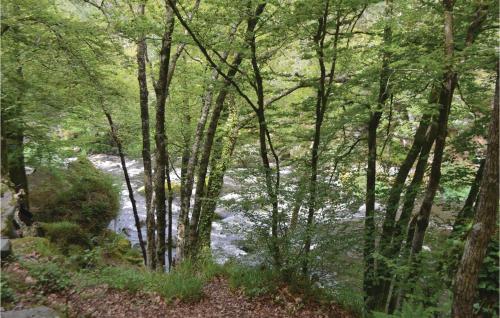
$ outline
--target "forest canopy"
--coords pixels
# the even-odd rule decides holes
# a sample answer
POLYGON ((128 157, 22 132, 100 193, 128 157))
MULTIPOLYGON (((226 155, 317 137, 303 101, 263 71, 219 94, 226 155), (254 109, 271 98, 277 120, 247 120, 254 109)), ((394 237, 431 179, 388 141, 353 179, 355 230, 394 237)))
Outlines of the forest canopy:
MULTIPOLYGON (((335 301, 354 313, 370 315, 401 314, 422 309, 422 314, 446 317, 498 317, 498 80, 498 2, 478 0, 384 0, 4 0, 1 5, 1 180, 18 194, 20 213, 25 213, 28 227, 35 221, 50 222, 51 214, 38 214, 43 196, 36 178, 67 173, 74 182, 68 187, 87 195, 61 194, 55 202, 83 211, 86 224, 103 210, 107 221, 116 211, 115 185, 122 187, 119 215, 128 215, 131 228, 121 229, 140 251, 146 270, 172 270, 186 263, 209 259, 218 261, 220 240, 227 257, 246 266, 269 268, 281 283, 299 286, 302 292, 313 285, 336 295, 335 301), (66 173, 74 159, 110 173, 112 169, 98 162, 103 155, 117 164, 114 183, 90 166, 66 173), (218 230, 223 224, 230 235, 220 238, 218 230), (63 201, 73 197, 79 204, 63 201), (239 251, 232 255, 227 246, 239 251)), ((79 220, 80 216, 72 215, 60 221, 79 220)), ((63 181, 48 188, 55 193, 63 181)))

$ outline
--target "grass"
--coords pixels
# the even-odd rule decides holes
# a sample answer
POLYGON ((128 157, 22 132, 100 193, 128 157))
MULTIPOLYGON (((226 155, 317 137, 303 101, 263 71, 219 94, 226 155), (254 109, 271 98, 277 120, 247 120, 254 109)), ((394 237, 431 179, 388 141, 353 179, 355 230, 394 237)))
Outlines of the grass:
POLYGON ((47 257, 56 255, 61 254, 57 247, 50 242, 47 238, 39 237, 25 237, 11 240, 12 248, 14 255, 27 255, 36 252, 42 256, 47 257))
POLYGON ((55 244, 62 248, 66 249, 73 245, 85 246, 88 247, 90 243, 89 239, 87 235, 78 224, 73 223, 66 221, 61 221, 63 222, 42 223, 41 226, 44 236, 48 238, 50 242, 55 244))
POLYGON ((364 306, 363 292, 348 286, 340 285, 339 283, 331 293, 331 296, 335 303, 339 304, 341 306, 346 309, 361 316, 363 312, 364 306))
POLYGON ((222 273, 221 267, 211 262, 206 262, 203 264, 196 264, 186 261, 174 269, 171 273, 151 272, 142 268, 121 266, 108 266, 98 270, 89 272, 83 272, 78 275, 81 286, 88 286, 105 284, 114 289, 125 290, 132 292, 155 292, 164 297, 165 300, 170 301, 177 299, 185 301, 198 301, 203 295, 203 286, 215 276, 222 273))
POLYGON ((226 266, 226 271, 228 276, 230 287, 234 289, 242 289, 245 294, 250 297, 254 297, 261 296, 275 292, 279 283, 277 274, 271 270, 254 267, 248 267, 236 264, 231 264, 226 266))

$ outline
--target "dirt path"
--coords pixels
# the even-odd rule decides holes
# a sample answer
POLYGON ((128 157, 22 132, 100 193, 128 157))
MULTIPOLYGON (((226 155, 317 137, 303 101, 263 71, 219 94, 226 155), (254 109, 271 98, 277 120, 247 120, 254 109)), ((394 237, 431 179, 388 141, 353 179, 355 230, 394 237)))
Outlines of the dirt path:
POLYGON ((71 317, 107 317, 111 318, 122 317, 137 317, 201 318, 270 318, 293 317, 301 318, 318 317, 351 317, 349 314, 335 307, 326 308, 311 304, 304 306, 299 301, 295 303, 277 299, 266 298, 250 299, 240 293, 231 291, 226 280, 217 278, 203 288, 205 296, 201 301, 193 303, 177 302, 166 304, 160 296, 140 293, 136 294, 110 289, 105 286, 98 287, 67 295, 49 295, 47 300, 48 304, 57 307, 67 306, 67 314, 71 317))
POLYGON ((158 317, 181 318, 268 318, 294 317, 298 318, 321 317, 354 317, 335 306, 320 306, 316 304, 304 304, 300 298, 295 299, 284 290, 272 297, 264 297, 251 299, 245 296, 240 292, 231 290, 225 278, 216 278, 204 287, 204 297, 198 302, 188 303, 176 301, 167 304, 159 295, 147 293, 133 293, 110 288, 105 285, 79 290, 74 290, 46 295, 42 295, 29 289, 18 295, 15 309, 25 309, 41 305, 45 305, 55 309, 69 317, 126 318, 154 318, 158 317))

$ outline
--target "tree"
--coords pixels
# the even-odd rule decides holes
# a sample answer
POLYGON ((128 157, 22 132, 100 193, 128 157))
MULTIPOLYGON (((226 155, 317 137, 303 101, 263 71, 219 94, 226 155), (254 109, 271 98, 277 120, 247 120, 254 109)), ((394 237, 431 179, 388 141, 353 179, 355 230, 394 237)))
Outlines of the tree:
POLYGON ((495 93, 492 104, 493 108, 488 137, 488 144, 483 178, 482 178, 478 202, 472 227, 467 237, 464 250, 454 282, 452 312, 452 317, 473 317, 473 304, 478 278, 479 270, 485 256, 488 243, 497 229, 497 223, 499 196, 499 185, 498 181, 499 177, 499 100, 499 66, 497 62, 496 69, 496 73, 495 93))

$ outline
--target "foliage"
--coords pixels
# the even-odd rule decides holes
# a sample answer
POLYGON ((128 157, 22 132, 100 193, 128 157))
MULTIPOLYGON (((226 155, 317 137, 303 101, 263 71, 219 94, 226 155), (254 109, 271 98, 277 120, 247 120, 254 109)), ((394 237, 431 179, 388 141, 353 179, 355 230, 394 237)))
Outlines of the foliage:
POLYGON ((0 298, 2 303, 4 303, 11 302, 15 300, 15 294, 13 290, 10 286, 4 274, 0 277, 0 298))
MULTIPOLYGON (((119 289, 156 291, 168 298, 199 299, 203 283, 215 275, 227 274, 231 285, 252 297, 274 292, 286 280, 306 293, 315 293, 314 284, 340 286, 333 296, 338 302, 359 311, 363 276, 363 204, 366 198, 367 124, 375 110, 382 113, 375 132, 377 161, 375 196, 380 210, 384 210, 399 168, 410 150, 419 121, 429 115, 436 117, 439 106, 429 97, 442 86, 443 70, 451 66, 460 80, 452 100, 438 196, 424 243, 432 250, 419 253, 417 278, 405 280, 413 269, 406 263, 407 249, 386 258, 376 254, 374 259, 388 264, 402 289, 408 290, 405 304, 396 317, 426 316, 447 306, 453 271, 461 253, 463 236, 451 243, 453 251, 443 253, 446 229, 467 195, 478 158, 484 157, 486 124, 491 118, 490 104, 494 71, 498 56, 498 4, 458 0, 453 2, 454 58, 450 66, 444 56, 443 29, 443 7, 436 1, 382 1, 368 0, 321 0, 267 1, 254 33, 246 31, 256 1, 203 0, 194 13, 194 1, 176 1, 182 16, 189 17, 187 24, 224 74, 237 55, 243 58, 231 85, 208 64, 198 46, 175 17, 171 54, 172 63, 165 119, 171 173, 184 178, 197 127, 203 128, 200 140, 208 145, 212 133, 220 144, 228 135, 229 109, 233 107, 238 121, 234 153, 230 150, 228 175, 238 184, 230 191, 240 196, 232 202, 219 202, 243 219, 246 249, 263 267, 249 267, 232 264, 222 268, 209 261, 183 262, 171 274, 151 273, 136 269, 141 263, 140 255, 123 237, 103 231, 116 214, 119 203, 116 182, 96 169, 84 157, 89 153, 117 153, 102 111, 113 114, 115 128, 127 155, 135 159, 141 154, 143 142, 138 133, 146 119, 139 116, 136 45, 143 36, 147 49, 147 82, 151 115, 159 91, 155 81, 164 75, 160 69, 165 35, 165 2, 115 1, 111 4, 91 1, 45 0, 2 1, 2 141, 7 140, 8 162, 15 162, 20 153, 35 171, 28 179, 31 209, 49 240, 23 239, 17 243, 20 250, 38 250, 44 257, 64 251, 70 264, 96 275, 95 279, 119 289), (329 81, 323 126, 318 130, 317 98, 326 68, 336 72, 329 81), (199 119, 204 102, 227 94, 220 116, 212 109, 207 124, 199 119), (266 103, 297 85, 301 86, 264 108, 257 119, 248 101, 266 103), (383 67, 390 72, 385 91, 390 95, 386 103, 379 103, 383 67), (312 175, 311 139, 318 139, 318 171, 312 175), (484 18, 472 43, 467 33, 472 21, 484 13, 484 18), (282 252, 280 264, 273 264, 273 248, 282 252), (308 261, 310 275, 302 275, 302 266, 308 261), (319 28, 325 27, 325 38, 318 42, 319 28), (11 139, 17 132, 22 137, 16 146, 11 139), (312 249, 306 254, 305 242, 310 239, 312 249), (138 14, 138 4, 144 4, 145 14, 138 14), (390 42, 385 37, 385 30, 391 30, 390 42), (204 133, 215 124, 217 131, 204 133), (68 164, 75 155, 83 157, 68 164), (267 159, 270 168, 263 168, 267 159)), ((490 248, 480 275, 476 313, 486 315, 498 310, 498 271, 498 249, 490 248)), ((427 168, 413 208, 421 201, 430 172, 427 168)), ((377 230, 382 228, 384 213, 374 213, 377 230)), ((173 182, 177 201, 185 183, 173 182)), ((415 171, 411 171, 402 186, 404 195, 415 171)), ((51 276, 52 268, 39 275, 51 276)), ((155 119, 150 118, 150 127, 155 127, 155 119)), ((199 151, 195 161, 203 161, 199 151)))
POLYGON ((420 305, 413 305, 405 303, 400 311, 398 311, 391 315, 387 314, 381 313, 376 312, 373 314, 374 318, 389 318, 393 317, 404 318, 429 318, 434 317, 434 312, 430 309, 426 309, 420 305))
POLYGON ((29 274, 36 280, 36 284, 39 289, 46 293, 49 293, 63 291, 71 286, 71 282, 69 274, 65 270, 61 268, 60 264, 49 261, 41 263, 37 262, 25 262, 24 265, 28 270, 29 274))

